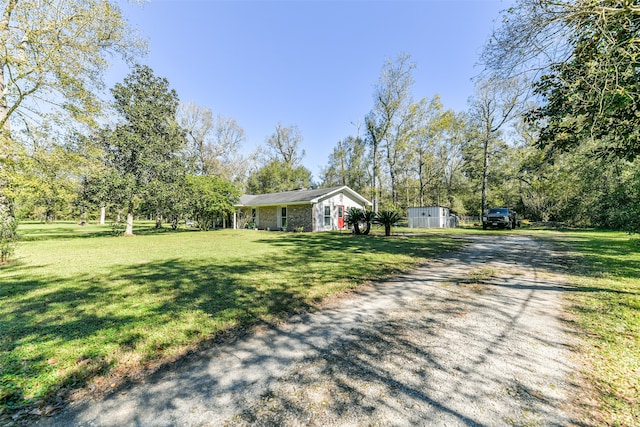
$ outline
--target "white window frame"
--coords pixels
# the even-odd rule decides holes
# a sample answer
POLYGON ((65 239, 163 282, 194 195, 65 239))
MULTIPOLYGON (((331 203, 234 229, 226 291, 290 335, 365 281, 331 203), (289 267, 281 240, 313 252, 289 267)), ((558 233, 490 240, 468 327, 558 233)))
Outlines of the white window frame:
POLYGON ((323 227, 328 228, 332 227, 332 217, 331 206, 329 205, 324 205, 323 208, 323 227), (327 216, 327 212, 328 210, 328 214, 327 216), (327 224, 327 220, 328 218, 328 222, 327 224))

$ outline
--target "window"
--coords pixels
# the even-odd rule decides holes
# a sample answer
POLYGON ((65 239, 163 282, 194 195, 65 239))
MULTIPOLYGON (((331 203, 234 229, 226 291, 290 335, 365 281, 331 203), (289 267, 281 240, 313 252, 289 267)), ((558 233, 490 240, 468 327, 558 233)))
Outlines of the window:
POLYGON ((286 228, 287 226, 287 208, 285 207, 281 207, 281 213, 280 224, 281 228, 286 228))
POLYGON ((331 226, 331 210, 330 206, 324 206, 324 226, 327 227, 331 226))
POLYGON ((256 208, 252 208, 251 213, 251 222, 256 223, 257 216, 257 212, 256 208))

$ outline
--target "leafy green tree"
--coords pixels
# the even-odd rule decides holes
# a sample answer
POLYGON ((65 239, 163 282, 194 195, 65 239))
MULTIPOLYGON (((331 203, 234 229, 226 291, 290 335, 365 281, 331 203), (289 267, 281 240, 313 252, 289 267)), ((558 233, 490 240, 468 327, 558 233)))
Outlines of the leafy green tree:
POLYGON ((481 193, 481 212, 484 213, 488 209, 487 198, 488 183, 491 159, 495 157, 495 148, 500 130, 517 115, 520 98, 522 92, 519 84, 515 79, 507 80, 502 80, 495 78, 491 78, 477 83, 475 96, 471 101, 471 117, 477 124, 479 142, 482 149, 482 170, 481 193))
POLYGON ((8 212, 13 212, 12 201, 7 197, 12 147, 18 144, 12 139, 10 123, 33 126, 34 118, 53 113, 62 113, 73 120, 60 119, 59 123, 76 122, 93 123, 101 107, 97 96, 102 88, 102 77, 109 64, 108 60, 113 54, 128 58, 142 52, 144 46, 133 34, 116 3, 105 0, 67 0, 47 1, 25 0, 7 0, 0 3, 0 39, 2 47, 0 51, 0 195, 0 206, 6 207, 8 212))
POLYGON ((247 184, 247 191, 252 194, 264 194, 276 192, 287 191, 303 188, 308 188, 311 181, 311 172, 303 166, 294 167, 282 161, 276 160, 272 160, 250 175, 247 184))
POLYGON ((103 209, 106 217, 106 208, 115 205, 119 204, 119 198, 114 190, 114 184, 120 178, 114 170, 109 168, 96 168, 90 173, 83 176, 79 187, 78 204, 81 210, 85 212, 101 210, 100 218, 101 224, 104 224, 103 209))
POLYGON ((274 192, 286 191, 309 187, 311 182, 311 172, 300 163, 305 152, 299 149, 302 137, 296 126, 284 127, 279 123, 274 133, 266 140, 267 154, 267 161, 250 175, 247 182, 247 192, 255 194, 262 194, 274 192))
POLYGON ((114 108, 122 119, 114 128, 104 130, 101 141, 106 154, 107 167, 111 168, 110 194, 111 200, 117 200, 124 209, 127 215, 125 235, 133 235, 133 218, 136 202, 144 198, 148 191, 153 193, 152 183, 157 182, 168 184, 176 181, 185 169, 179 155, 185 144, 184 130, 176 122, 176 112, 178 105, 178 94, 169 87, 167 79, 156 77, 149 66, 136 65, 130 75, 125 78, 123 83, 117 83, 111 91, 115 99, 114 108))
POLYGON ((187 184, 185 182, 186 177, 182 175, 177 175, 167 179, 155 178, 148 183, 142 196, 138 210, 147 216, 156 220, 156 228, 161 228, 164 221, 168 221, 173 229, 177 229, 179 221, 183 218, 191 197, 198 197, 194 194, 190 194, 187 184))
POLYGON ((343 186, 347 186, 362 194, 367 191, 369 179, 368 167, 370 163, 366 153, 366 145, 364 140, 358 137, 352 137, 350 136, 338 142, 329 157, 327 166, 323 170, 322 182, 324 187, 343 186))
POLYGON ((189 213, 198 223, 201 229, 207 231, 215 222, 216 218, 224 217, 234 212, 234 204, 238 201, 240 193, 238 189, 231 183, 221 178, 213 176, 196 176, 190 175, 185 179, 190 196, 187 203, 189 213))
POLYGON ((483 60, 490 72, 496 73, 502 78, 528 73, 536 83, 535 90, 542 98, 544 104, 529 116, 541 125, 539 146, 548 146, 562 150, 572 150, 593 140, 593 153, 600 156, 612 156, 632 160, 640 153, 640 147, 637 143, 640 118, 638 107, 638 84, 640 7, 637 1, 602 0, 598 1, 519 0, 505 14, 502 25, 496 29, 483 54, 483 60))
POLYGON ((34 113, 46 113, 28 102, 36 97, 39 103, 48 102, 51 108, 64 110, 77 120, 92 121, 99 105, 96 95, 102 87, 102 75, 108 67, 108 58, 115 53, 126 58, 141 51, 143 46, 134 36, 118 6, 114 1, 98 0, 63 0, 51 1, 21 0, 5 0, 0 7, 0 38, 3 48, 0 53, 0 129, 8 130, 9 119, 16 115, 27 120, 34 113))
POLYGON ((44 143, 20 150, 17 158, 16 171, 13 177, 16 201, 22 215, 45 221, 53 221, 60 217, 68 218, 72 215, 78 193, 78 189, 80 181, 79 177, 84 161, 79 154, 55 142, 39 141, 44 143))
POLYGON ((592 150, 596 156, 611 156, 632 160, 640 154, 640 107, 638 96, 640 90, 639 53, 640 15, 621 14, 609 16, 606 22, 599 22, 602 18, 594 15, 592 24, 584 23, 572 43, 574 51, 570 60, 552 66, 550 71, 544 74, 535 85, 535 92, 543 97, 544 104, 529 115, 530 119, 542 124, 538 145, 542 147, 549 146, 562 150, 572 150, 590 140, 597 141, 592 150))
POLYGON ((377 213, 375 217, 375 222, 384 226, 385 232, 385 236, 391 236, 391 227, 395 225, 401 221, 402 217, 398 213, 393 211, 384 210, 377 213))

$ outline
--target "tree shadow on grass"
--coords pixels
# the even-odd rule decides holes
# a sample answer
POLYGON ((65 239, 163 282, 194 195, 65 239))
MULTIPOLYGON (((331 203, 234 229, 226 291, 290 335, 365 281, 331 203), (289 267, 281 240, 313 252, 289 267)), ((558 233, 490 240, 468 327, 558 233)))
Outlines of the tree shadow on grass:
MULTIPOLYGON (((20 406, 28 393, 17 375, 45 377, 58 368, 46 362, 56 355, 46 347, 34 352, 32 358, 20 357, 22 348, 38 349, 42 341, 52 343, 100 341, 95 347, 80 348, 74 363, 83 366, 91 359, 91 369, 72 368, 33 400, 50 400, 62 389, 84 387, 97 377, 110 375, 117 370, 119 361, 111 361, 110 355, 139 350, 149 361, 160 360, 173 350, 189 344, 193 347, 204 346, 228 328, 245 328, 260 322, 284 317, 293 312, 312 308, 314 299, 310 290, 337 281, 366 277, 380 277, 393 269, 392 264, 382 268, 370 254, 376 252, 392 255, 409 255, 421 259, 441 253, 459 245, 447 239, 435 240, 434 236, 399 239, 390 239, 341 235, 284 234, 276 239, 264 239, 260 242, 284 249, 269 255, 253 257, 248 253, 245 258, 223 263, 213 260, 190 260, 172 259, 142 264, 117 266, 105 275, 82 275, 68 279, 30 277, 28 271, 11 279, 12 288, 10 306, 0 310, 0 322, 12 328, 10 338, 0 344, 0 357, 11 356, 10 374, 16 375, 14 394, 6 396, 0 403, 11 409, 20 406), (31 371, 21 373, 20 368, 30 366, 31 371)), ((440 409, 471 425, 473 421, 453 412, 442 402, 399 382, 392 376, 373 369, 364 362, 353 366, 362 378, 411 397, 416 404, 443 405, 440 409)), ((417 351, 411 345, 387 338, 393 335, 389 332, 375 338, 389 350, 402 349, 401 354, 416 355, 417 351)), ((333 410, 338 413, 349 406, 363 401, 347 382, 337 384, 338 392, 346 392, 355 399, 338 400, 333 410)), ((352 354, 367 354, 366 348, 356 344, 352 354)), ((449 256, 452 262, 465 261, 454 254, 449 256)), ((343 354, 328 352, 327 357, 340 358, 343 354)), ((282 402, 293 409, 299 402, 282 402)), ((183 390, 188 396, 191 384, 186 384, 183 390)), ((306 408, 300 407, 300 414, 306 416, 306 408)), ((369 354, 373 357, 379 349, 375 348, 369 354)))
POLYGON ((263 321, 271 321, 312 307, 326 292, 322 287, 341 283, 345 286, 353 286, 364 280, 385 276, 398 270, 390 262, 382 265, 369 256, 375 252, 419 258, 434 255, 434 246, 443 251, 456 246, 444 238, 435 245, 434 240, 408 239, 359 238, 346 235, 287 234, 277 239, 265 239, 261 241, 284 249, 273 254, 256 257, 248 253, 246 258, 222 263, 215 260, 190 260, 172 259, 142 264, 114 266, 108 273, 84 274, 71 277, 40 277, 32 274, 33 266, 15 265, 11 267, 11 275, 0 287, 0 297, 6 301, 0 311, 3 334, 0 340, 0 354, 4 379, 0 396, 0 404, 10 409, 48 401, 69 389, 85 387, 97 376, 104 376, 121 368, 118 354, 138 353, 142 362, 160 359, 182 347, 197 347, 232 328, 242 329, 263 321), (37 382, 48 384, 36 387, 37 382))
POLYGON ((231 328, 242 329, 264 320, 272 320, 297 311, 311 308, 306 290, 311 285, 304 280, 304 274, 291 273, 300 267, 300 258, 248 257, 230 264, 216 264, 215 260, 200 261, 173 259, 139 265, 116 266, 105 274, 88 274, 62 278, 29 275, 32 266, 14 266, 10 277, 0 285, 0 296, 4 300, 0 315, 0 322, 3 332, 0 342, 0 357, 2 368, 0 407, 17 410, 29 405, 46 403, 60 394, 62 388, 83 388, 97 376, 110 374, 121 363, 114 354, 138 352, 143 362, 158 359, 185 346, 192 347, 211 339, 231 328), (35 387, 35 382, 47 382, 46 386, 35 387))
MULTIPOLYGON (((104 226, 100 227, 92 226, 86 229, 78 225, 65 225, 57 226, 54 224, 43 224, 42 228, 23 230, 19 230, 20 240, 25 242, 38 241, 80 239, 87 239, 103 237, 120 237, 108 226, 104 226)), ((170 233, 196 232, 201 230, 194 228, 179 228, 174 230, 170 227, 165 226, 158 228, 153 225, 134 225, 134 235, 143 236, 170 233)))
POLYGON ((563 232, 559 239, 554 239, 561 244, 563 250, 578 250, 580 254, 571 254, 574 268, 580 274, 590 277, 597 277, 602 274, 632 278, 640 278, 640 271, 637 267, 640 256, 640 246, 631 237, 627 239, 611 238, 606 231, 584 235, 567 230, 563 232))
POLYGON ((405 236, 392 238, 380 236, 359 236, 348 234, 320 233, 306 233, 302 234, 287 234, 278 239, 266 239, 261 242, 287 249, 290 256, 310 259, 328 254, 335 254, 345 257, 357 254, 378 253, 384 253, 392 255, 405 255, 418 259, 430 258, 450 251, 459 248, 460 243, 448 237, 432 235, 418 236, 405 236))

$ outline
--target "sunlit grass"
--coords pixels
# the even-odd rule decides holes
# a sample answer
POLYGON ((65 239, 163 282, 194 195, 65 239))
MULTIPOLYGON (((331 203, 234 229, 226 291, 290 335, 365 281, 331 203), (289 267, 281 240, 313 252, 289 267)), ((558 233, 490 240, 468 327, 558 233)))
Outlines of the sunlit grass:
POLYGON ((50 400, 57 395, 86 385, 112 381, 113 377, 183 355, 187 351, 204 345, 227 331, 281 318, 297 311, 311 309, 328 296, 371 280, 406 270, 422 260, 460 246, 454 239, 436 235, 386 238, 333 233, 284 233, 241 230, 223 230, 207 232, 157 232, 147 223, 137 230, 146 234, 133 237, 112 237, 108 226, 84 226, 68 223, 47 225, 27 224, 20 227, 23 235, 13 262, 0 268, 0 407, 9 410, 50 400))
POLYGON ((606 424, 620 426, 640 425, 640 242, 639 238, 620 232, 590 231, 566 231, 547 234, 572 257, 571 267, 572 281, 579 288, 569 296, 572 311, 586 344, 583 350, 588 366, 586 374, 591 383, 595 385, 600 400, 599 415, 606 424))

